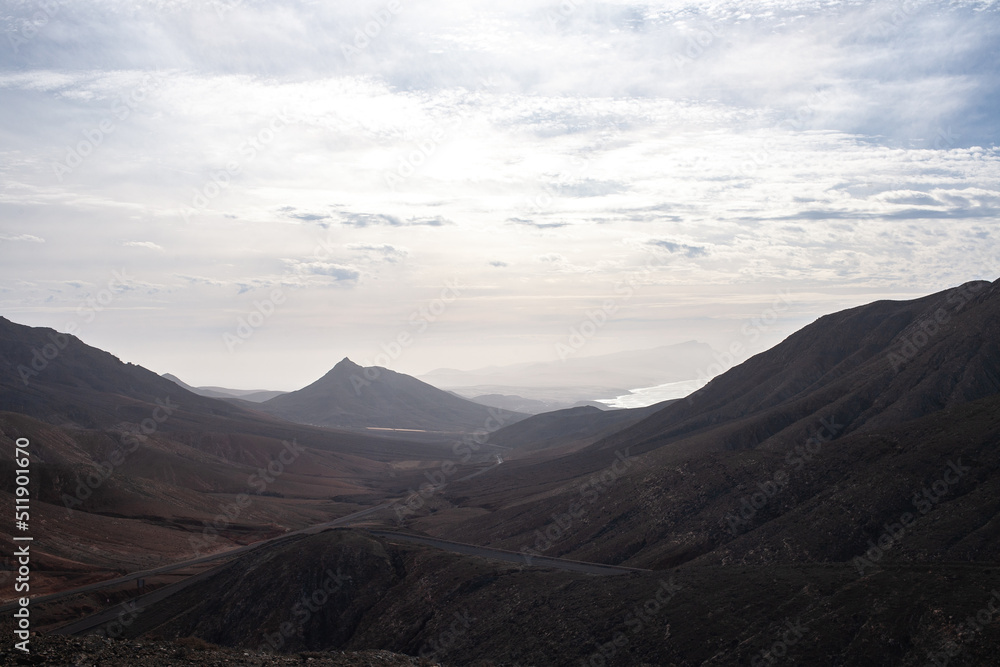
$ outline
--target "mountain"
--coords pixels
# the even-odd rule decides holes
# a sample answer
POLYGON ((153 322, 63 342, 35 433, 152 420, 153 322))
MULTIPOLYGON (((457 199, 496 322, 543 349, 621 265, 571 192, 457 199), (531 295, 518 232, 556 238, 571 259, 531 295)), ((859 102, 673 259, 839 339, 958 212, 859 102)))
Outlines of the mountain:
POLYGON ((583 401, 613 398, 634 389, 700 378, 708 374, 708 369, 717 363, 716 354, 709 345, 693 341, 645 350, 629 351, 587 357, 567 353, 559 360, 541 363, 524 363, 505 366, 494 366, 469 371, 438 369, 421 376, 422 380, 468 397, 492 394, 511 394, 564 407, 583 401))
POLYGON ((139 422, 149 416, 150 406, 170 400, 180 403, 187 410, 196 410, 216 416, 236 416, 243 412, 237 408, 190 392, 170 381, 140 366, 124 362, 109 353, 86 345, 74 336, 46 328, 33 328, 17 324, 0 316, 0 410, 21 413, 52 423, 89 427, 109 426, 125 419, 139 422))
MULTIPOLYGON (((558 571, 451 553, 353 530, 336 530, 278 541, 239 557, 168 598, 143 603, 142 610, 114 629, 127 637, 175 641, 174 646, 196 646, 198 651, 173 650, 171 664, 207 664, 213 644, 242 648, 252 659, 238 664, 326 664, 333 651, 380 650, 379 661, 347 663, 365 665, 397 664, 385 651, 412 656, 421 665, 605 665, 613 667, 644 665, 879 665, 905 667, 928 664, 969 667, 994 664, 999 624, 965 620, 988 604, 995 606, 1000 580, 996 567, 959 563, 936 566, 932 575, 922 568, 883 568, 861 579, 850 565, 810 565, 795 567, 694 566, 609 577, 558 571), (962 653, 957 659, 928 662, 928 655, 943 655, 942 647, 962 653), (768 661, 771 650, 786 658, 786 662, 768 661), (270 650, 266 661, 248 651, 270 650)), ((106 646, 129 645, 124 641, 104 641, 106 646)), ((79 647, 86 638, 66 637, 79 647)), ((125 660, 100 664, 131 665, 125 660)))
POLYGON ((230 399, 234 398, 257 403, 263 402, 287 392, 264 390, 240 390, 214 386, 194 387, 187 384, 172 374, 165 373, 161 376, 198 395, 215 398, 230 399))
MULTIPOLYGON (((601 410, 607 410, 612 409, 603 403, 588 401, 579 401, 572 404, 523 398, 515 395, 491 394, 482 395, 469 397, 469 400, 480 404, 512 411, 535 415, 553 411, 562 410, 571 408, 588 406, 597 408, 601 410)), ((449 392, 457 396, 463 397, 455 392, 449 392)))
POLYGON ((493 431, 500 425, 524 419, 527 415, 488 407, 459 397, 404 374, 380 367, 362 367, 345 358, 321 378, 304 388, 271 399, 261 404, 260 409, 270 414, 299 423, 357 429, 375 428, 424 430, 438 432, 470 432, 483 429, 493 431))
POLYGON ((891 552, 888 560, 1000 559, 1000 502, 995 500, 1000 490, 1000 336, 1000 283, 973 282, 913 301, 881 301, 824 317, 717 378, 702 390, 572 454, 541 462, 514 461, 473 482, 451 485, 440 504, 461 502, 469 519, 435 525, 432 517, 413 518, 425 531, 517 551, 526 548, 579 559, 660 568, 686 563, 853 562, 907 511, 919 518, 919 533, 891 552), (587 497, 585 517, 557 531, 551 527, 582 495, 587 497))
MULTIPOLYGON (((994 664, 1000 625, 993 623, 1000 585, 1000 284, 977 282, 912 301, 881 301, 826 316, 717 378, 689 398, 638 410, 604 411, 580 407, 529 417, 491 432, 488 445, 514 448, 514 456, 451 476, 429 444, 410 460, 404 452, 416 443, 383 443, 384 467, 361 453, 378 440, 343 433, 279 422, 246 409, 234 417, 193 413, 189 422, 240 428, 239 443, 192 432, 154 434, 144 452, 160 458, 132 458, 122 482, 150 485, 175 478, 183 457, 213 500, 235 491, 217 478, 253 444, 259 457, 271 442, 254 443, 250 433, 279 426, 313 439, 307 456, 274 486, 286 498, 254 497, 254 515, 240 521, 245 540, 262 536, 267 519, 308 521, 343 496, 323 497, 320 489, 351 483, 375 511, 363 519, 411 533, 342 529, 277 538, 183 582, 172 596, 159 589, 118 632, 145 640, 209 641, 244 649, 275 648, 275 660, 324 660, 323 651, 385 649, 443 664, 753 665, 758 664, 857 665, 994 664), (538 556, 628 565, 636 570, 608 577, 556 570, 538 556), (413 545, 414 531, 467 544, 413 545), (519 554, 519 562, 501 561, 486 545, 519 554), (170 474, 156 476, 166 460, 170 474)), ((140 512, 114 477, 84 526, 43 513, 52 534, 35 545, 53 550, 40 577, 67 565, 56 559, 80 539, 154 561, 155 538, 170 535, 162 521, 115 523, 140 512), (83 536, 87 530, 128 535, 116 545, 83 536), (123 543, 150 525, 162 531, 123 543)), ((74 468, 56 469, 49 459, 76 446, 78 461, 100 450, 109 431, 47 424, 24 415, 0 414, 0 448, 27 432, 40 442, 41 504, 50 506, 74 468)), ((343 361, 330 384, 339 392, 359 378, 386 381, 369 399, 372 404, 400 405, 399 396, 429 397, 419 381, 343 361)), ((60 625, 69 611, 108 606, 95 595, 79 603, 33 604, 32 619, 46 628, 60 625)), ((11 456, 0 459, 1 499, 10 506, 11 456)), ((199 491, 176 487, 175 507, 196 506, 199 491)), ((177 535, 201 517, 186 509, 173 517, 177 535)), ((79 371, 79 386, 95 382, 79 371)))
POLYGON ((729 449, 756 447, 767 441, 775 448, 805 441, 821 428, 823 419, 838 419, 838 436, 904 422, 952 406, 973 401, 1000 391, 1000 306, 997 284, 977 281, 912 301, 881 301, 822 317, 773 348, 712 380, 706 387, 601 445, 606 448, 628 442, 636 452, 656 448, 683 437, 701 447, 729 449), (711 444, 696 434, 711 431, 711 444))
MULTIPOLYGON (((271 536, 364 509, 419 483, 421 466, 430 466, 452 452, 451 443, 421 443, 295 424, 219 400, 191 393, 172 381, 52 329, 27 327, 0 317, 0 507, 12 513, 15 495, 14 450, 19 437, 31 442, 31 513, 37 541, 32 550, 32 591, 45 591, 103 579, 120 572, 191 557, 193 539, 205 553, 271 536), (208 525, 214 525, 211 535, 200 542, 208 525), (243 497, 250 504, 233 505, 243 497)), ((478 469, 475 458, 462 463, 463 475, 478 469)), ((0 531, 9 536, 12 523, 0 531)))
POLYGON ((583 406, 542 413, 502 428, 491 435, 490 444, 510 449, 517 453, 531 452, 566 447, 580 448, 640 421, 651 414, 663 408, 663 403, 643 408, 619 410, 603 410, 593 406, 583 406))

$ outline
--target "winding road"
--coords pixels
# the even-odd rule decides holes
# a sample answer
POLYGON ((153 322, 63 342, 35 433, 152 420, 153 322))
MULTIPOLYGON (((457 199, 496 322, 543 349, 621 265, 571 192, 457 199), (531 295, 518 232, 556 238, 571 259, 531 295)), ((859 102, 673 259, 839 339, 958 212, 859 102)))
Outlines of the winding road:
MULTIPOLYGON (((455 553, 515 563, 528 567, 549 568, 600 576, 619 575, 647 570, 527 554, 400 532, 368 529, 367 534, 391 541, 419 544, 455 553)), ((134 573, 68 590, 32 598, 32 604, 55 601, 82 593, 115 586, 139 579, 167 573, 193 566, 233 557, 277 541, 300 535, 316 534, 330 528, 347 526, 369 515, 390 507, 392 503, 385 503, 325 523, 317 524, 238 548, 134 573)), ((219 567, 213 567, 190 577, 52 630, 52 634, 63 635, 82 634, 127 615, 130 610, 142 609, 162 600, 214 574, 219 567)), ((17 608, 17 602, 0 605, 0 613, 17 608)))

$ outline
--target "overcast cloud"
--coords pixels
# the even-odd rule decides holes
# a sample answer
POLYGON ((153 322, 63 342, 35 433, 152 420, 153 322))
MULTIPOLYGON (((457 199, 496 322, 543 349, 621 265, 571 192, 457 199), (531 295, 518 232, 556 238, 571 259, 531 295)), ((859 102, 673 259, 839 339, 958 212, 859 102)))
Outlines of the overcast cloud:
POLYGON ((313 380, 344 356, 369 364, 404 331, 414 340, 390 364, 403 372, 552 359, 572 329, 610 299, 616 312, 578 354, 593 354, 700 339, 720 349, 744 340, 743 325, 790 291, 793 305, 754 344, 770 344, 826 312, 882 298, 907 298, 971 280, 997 278, 1000 199, 1000 8, 996 2, 536 2, 374 2, 0 1, 0 313, 14 321, 64 330, 74 324, 84 341, 192 383, 290 390, 313 380), (222 338, 278 291, 283 297, 261 326, 231 353, 222 338))

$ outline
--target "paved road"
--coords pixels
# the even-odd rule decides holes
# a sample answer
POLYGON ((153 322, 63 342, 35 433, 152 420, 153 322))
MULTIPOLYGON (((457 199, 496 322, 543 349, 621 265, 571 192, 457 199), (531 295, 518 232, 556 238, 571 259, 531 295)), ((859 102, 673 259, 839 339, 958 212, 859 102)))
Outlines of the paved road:
MULTIPOLYGON (((145 578, 174 571, 192 566, 235 556, 281 539, 300 534, 313 534, 331 527, 348 524, 370 514, 391 507, 390 503, 383 504, 339 518, 329 522, 314 525, 241 547, 210 555, 196 558, 151 569, 132 573, 114 579, 106 580, 64 591, 31 598, 31 604, 37 604, 56 600, 82 593, 114 586, 141 578, 145 578)), ((15 609, 19 606, 16 601, 0 606, 0 613, 15 609)))
MULTIPOLYGON (((390 531, 366 530, 369 534, 390 540, 421 544, 457 553, 516 563, 527 566, 557 569, 605 576, 649 571, 630 568, 583 562, 550 557, 538 556, 527 558, 522 554, 511 551, 481 547, 463 543, 390 531)), ((215 573, 216 567, 196 575, 85 618, 60 627, 51 633, 59 635, 71 635, 82 634, 113 621, 127 619, 133 611, 137 612, 154 604, 215 573)), ((342 523, 348 516, 337 521, 342 523)))
MULTIPOLYGON (((171 596, 187 587, 216 573, 219 567, 214 567, 175 583, 165 586, 150 593, 132 599, 63 626, 48 632, 55 635, 70 635, 83 634, 93 629, 116 620, 125 623, 131 623, 132 614, 138 613, 149 606, 171 596)), ((115 632, 109 628, 108 632, 109 636, 114 636, 115 632)))
POLYGON ((369 534, 390 539, 426 545, 457 553, 522 564, 528 566, 558 569, 597 575, 619 575, 634 572, 649 572, 649 570, 585 562, 545 556, 533 556, 511 551, 484 547, 435 538, 381 530, 366 530, 369 534))

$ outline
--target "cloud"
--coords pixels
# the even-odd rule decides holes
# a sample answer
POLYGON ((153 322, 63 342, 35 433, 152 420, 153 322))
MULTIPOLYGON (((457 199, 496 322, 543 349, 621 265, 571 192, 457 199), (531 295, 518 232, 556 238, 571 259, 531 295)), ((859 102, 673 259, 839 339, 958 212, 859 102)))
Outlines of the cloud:
POLYGON ((387 262, 394 263, 409 255, 409 250, 402 247, 398 247, 388 244, 348 243, 346 248, 361 254, 369 258, 373 258, 387 262))
POLYGON ((289 214, 288 218, 289 217, 305 221, 311 222, 329 219, 331 216, 327 215, 303 213, 304 214, 289 214))
POLYGON ((286 205, 278 209, 278 212, 284 214, 286 217, 307 222, 317 222, 330 219, 332 217, 328 214, 322 213, 297 212, 296 207, 286 205))
POLYGON ((705 256, 709 253, 706 248, 702 246, 695 246, 659 239, 646 240, 646 244, 658 248, 663 249, 672 254, 679 253, 690 258, 705 256))
POLYGON ((158 251, 164 251, 163 247, 153 242, 147 241, 125 241, 122 245, 129 247, 133 247, 146 249, 158 251))
MULTIPOLYGON (((63 291, 33 315, 37 322, 76 305, 68 280, 100 285, 108 267, 134 263, 152 244, 172 250, 135 268, 171 299, 130 297, 128 308, 163 309, 163 321, 108 309, 96 325, 115 329, 126 347, 141 339, 155 349, 182 321, 195 328, 269 284, 299 288, 282 316, 268 323, 311 352, 337 346, 364 355, 373 331, 397 320, 401 301, 420 304, 456 274, 491 287, 476 316, 449 317, 404 363, 429 364, 439 341, 441 364, 477 363, 483 352, 517 358, 550 354, 529 347, 542 320, 551 331, 570 303, 584 306, 636 274, 661 306, 620 325, 633 333, 621 346, 654 339, 683 317, 709 321, 667 295, 682 292, 705 304, 710 285, 752 291, 783 282, 859 304, 872 293, 929 292, 982 275, 998 264, 1000 206, 1000 61, 1000 5, 976 0, 909 2, 779 0, 580 4, 564 17, 553 0, 458 3, 432 0, 408 6, 355 58, 341 51, 371 19, 372 3, 105 0, 58 4, 58 12, 18 49, 0 49, 0 241, 26 241, 0 265, 0 294, 11 313, 38 307, 53 284, 63 291), (52 169, 82 144, 91 153, 60 180, 52 169), (208 202, 190 222, 177 214, 198 192, 208 202), (297 121, 272 132, 270 125, 281 108, 294 110, 297 121), (159 83, 139 100, 129 97, 153 70, 159 83), (115 130, 93 146, 85 145, 106 120, 115 130), (402 167, 413 172, 392 190, 385 181, 402 167), (636 269, 656 259, 663 270, 636 269), (341 287, 332 309, 329 286, 341 287)), ((0 29, 18 32, 39 7, 16 1, 0 19, 0 29)), ((218 366, 217 350, 207 349, 204 367, 247 374, 263 365, 218 366)), ((280 357, 274 373, 287 374, 292 364, 280 357)), ((177 373, 194 357, 178 355, 177 373)), ((469 313, 481 303, 470 291, 469 313)))
POLYGON ((330 262, 314 261, 284 260, 293 272, 301 276, 319 276, 332 278, 334 282, 355 283, 359 280, 361 274, 359 270, 353 267, 330 262))
POLYGON ((19 234, 15 235, 5 234, 0 234, 0 241, 15 242, 23 242, 44 243, 45 239, 29 234, 19 234))
POLYGON ((427 226, 438 227, 453 224, 450 220, 439 216, 423 217, 413 217, 406 219, 393 215, 381 213, 376 214, 366 213, 355 213, 343 212, 339 214, 342 224, 359 228, 379 226, 401 227, 418 226, 427 226))
POLYGON ((605 181, 590 179, 586 179, 575 182, 552 184, 552 189, 562 196, 578 198, 589 197, 600 197, 624 192, 628 189, 625 184, 613 181, 605 181))
POLYGON ((520 218, 508 218, 506 223, 533 227, 539 229, 551 229, 565 227, 569 225, 569 223, 565 222, 539 223, 532 220, 520 218))

